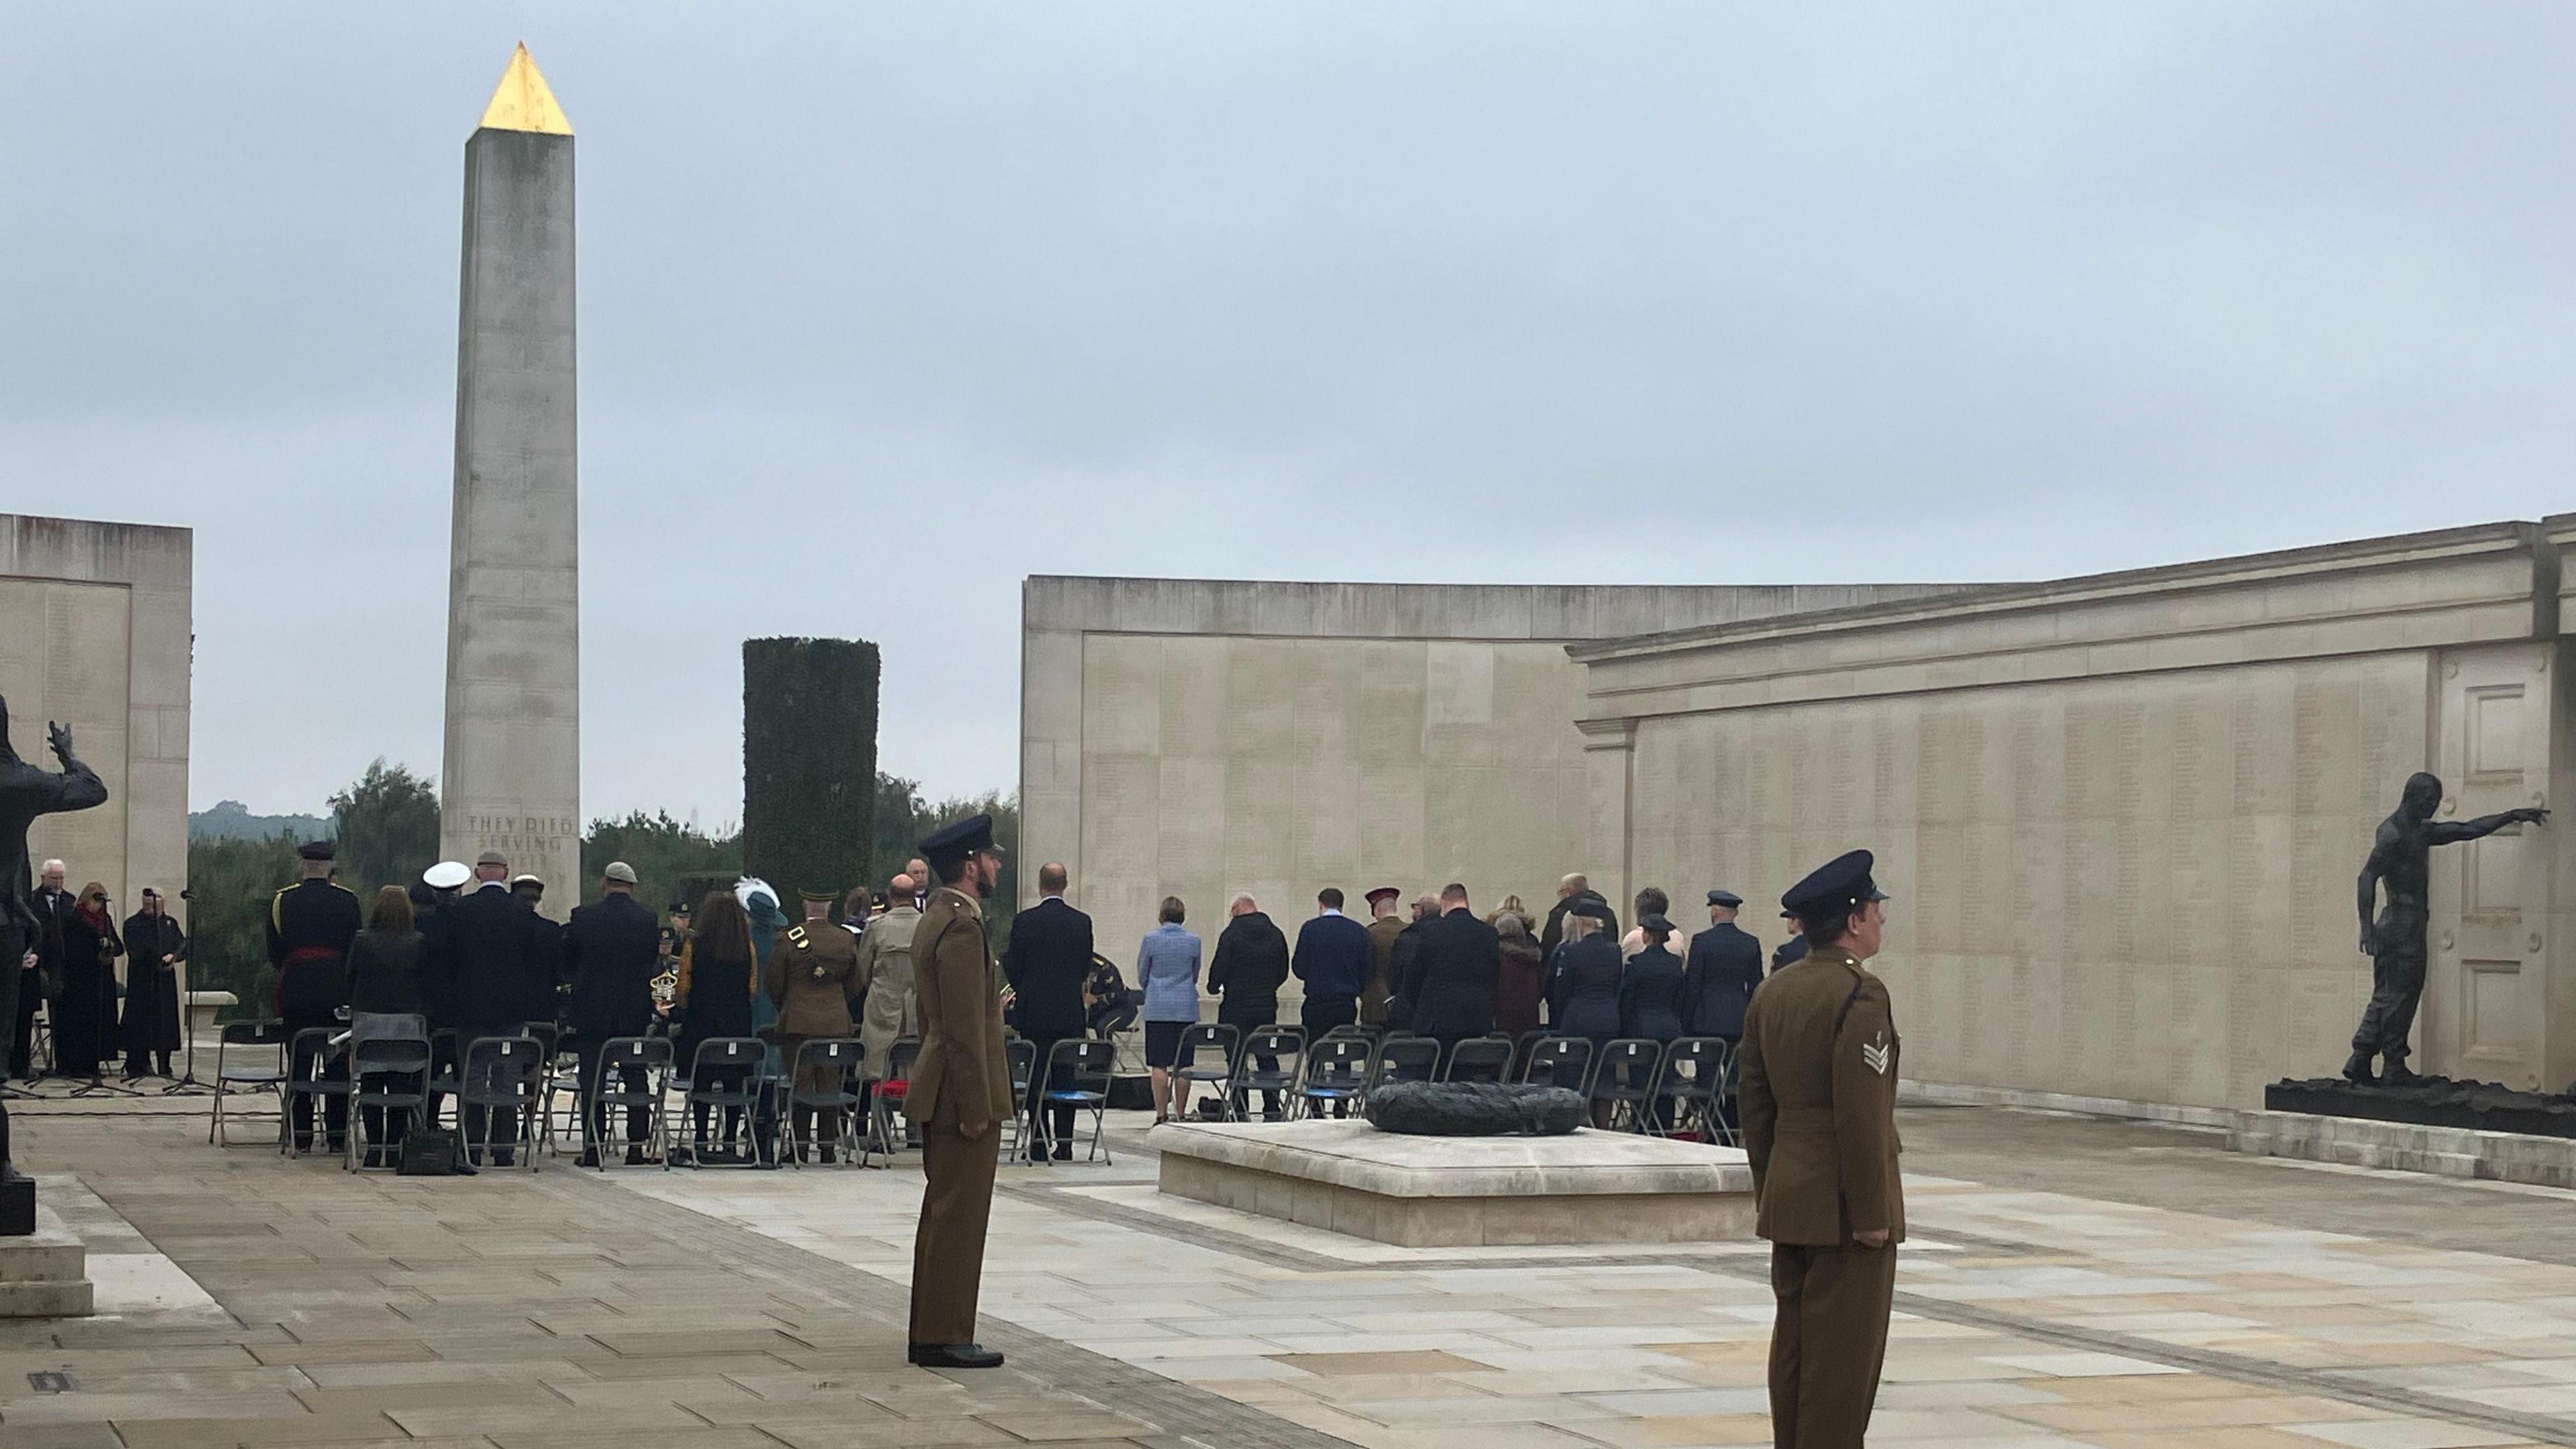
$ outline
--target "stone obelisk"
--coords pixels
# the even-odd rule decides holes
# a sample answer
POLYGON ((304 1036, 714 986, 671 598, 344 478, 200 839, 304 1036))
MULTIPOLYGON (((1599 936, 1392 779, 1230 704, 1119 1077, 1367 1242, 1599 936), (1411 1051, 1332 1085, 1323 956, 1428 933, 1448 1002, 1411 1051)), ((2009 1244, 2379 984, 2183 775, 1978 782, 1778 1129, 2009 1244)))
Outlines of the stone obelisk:
POLYGON ((442 850, 470 864, 486 849, 506 855, 512 874, 535 874, 546 884, 545 913, 559 918, 584 895, 580 872, 574 141, 569 121, 522 44, 465 148, 463 247, 442 808, 442 850))

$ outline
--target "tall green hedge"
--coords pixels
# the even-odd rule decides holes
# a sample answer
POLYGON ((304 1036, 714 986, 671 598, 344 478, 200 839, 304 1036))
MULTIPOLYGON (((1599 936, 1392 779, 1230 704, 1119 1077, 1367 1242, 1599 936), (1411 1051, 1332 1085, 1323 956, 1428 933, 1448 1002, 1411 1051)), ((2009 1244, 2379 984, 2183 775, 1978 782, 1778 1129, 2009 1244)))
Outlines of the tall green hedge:
POLYGON ((782 893, 781 906, 794 918, 797 890, 811 888, 844 892, 867 877, 873 843, 880 657, 876 645, 863 641, 802 638, 748 639, 743 646, 745 791, 742 844, 745 871, 768 880, 782 893))

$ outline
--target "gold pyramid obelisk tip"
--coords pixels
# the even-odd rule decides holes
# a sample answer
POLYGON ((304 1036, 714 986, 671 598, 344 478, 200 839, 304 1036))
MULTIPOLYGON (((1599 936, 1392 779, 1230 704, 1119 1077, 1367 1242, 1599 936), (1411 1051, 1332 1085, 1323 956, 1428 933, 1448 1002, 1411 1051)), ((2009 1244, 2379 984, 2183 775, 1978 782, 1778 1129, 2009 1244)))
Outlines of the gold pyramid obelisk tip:
POLYGON ((478 124, 478 128, 571 136, 572 126, 522 41, 517 46, 501 80, 478 124))

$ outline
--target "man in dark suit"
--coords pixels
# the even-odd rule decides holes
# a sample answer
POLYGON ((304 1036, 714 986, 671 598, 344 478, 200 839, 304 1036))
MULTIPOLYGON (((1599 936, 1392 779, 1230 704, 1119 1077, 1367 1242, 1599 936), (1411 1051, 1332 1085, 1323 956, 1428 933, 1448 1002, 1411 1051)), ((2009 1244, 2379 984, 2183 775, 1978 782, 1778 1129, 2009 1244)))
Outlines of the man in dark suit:
MULTIPOLYGON (((1091 919, 1062 899, 1070 881, 1065 865, 1049 862, 1037 874, 1042 901, 1017 915, 1001 962, 1004 977, 1015 996, 1015 1024, 1038 1053, 1023 1110, 1028 1119, 1027 1148, 1034 1162, 1042 1151, 1038 1116, 1045 1088, 1046 1068, 1056 1043, 1084 1036, 1088 1023, 1082 988, 1093 967, 1094 941, 1091 919)), ((1070 1160, 1075 1110, 1070 1104, 1053 1108, 1055 1160, 1070 1160)))
POLYGON ((1712 928, 1693 937, 1688 949, 1683 994, 1686 1030, 1690 1035, 1717 1036, 1735 1042, 1742 1037, 1744 1012, 1754 990, 1763 979, 1763 953, 1759 941, 1736 924, 1742 898, 1727 890, 1708 891, 1712 928))
POLYGON ((1464 884, 1451 883, 1440 894, 1441 915, 1421 926, 1420 942, 1408 965, 1408 986, 1400 994, 1412 1003, 1412 1030, 1440 1042, 1444 1059, 1459 1040, 1482 1036, 1492 1030, 1494 994, 1500 971, 1499 937, 1494 927, 1473 915, 1464 884))
POLYGON ((1302 925, 1292 958, 1292 972, 1304 985, 1305 995, 1300 1018, 1311 1040, 1319 1040, 1333 1028, 1357 1022, 1360 998, 1375 965, 1375 948, 1364 926, 1343 914, 1344 894, 1337 888, 1327 887, 1318 894, 1319 913, 1302 925))
MULTIPOLYGON (((555 928, 511 894, 507 859, 498 852, 486 850, 477 858, 473 888, 438 913, 428 945, 434 978, 443 988, 446 1009, 458 1033, 460 1064, 469 1057, 472 1043, 479 1038, 519 1036, 531 1019, 552 1019, 558 943, 555 928)), ((516 1112, 491 1127, 492 1161, 498 1166, 512 1166, 518 1125, 516 1112)), ((486 1134, 485 1109, 468 1107, 463 1122, 467 1142, 480 1143, 486 1134)))
MULTIPOLYGON (((595 1100, 600 1089, 599 1050, 610 1038, 645 1035, 655 1019, 651 983, 659 968, 661 932, 653 912, 635 899, 636 872, 620 860, 605 867, 601 901, 576 907, 563 930, 563 970, 572 985, 567 1015, 581 1065, 580 1092, 587 1134, 581 1166, 599 1166, 599 1144, 608 1139, 606 1111, 595 1100)), ((638 1166, 647 1160, 641 1141, 651 1133, 650 1107, 635 1105, 626 1109, 627 1163, 638 1166)), ((645 1093, 648 1074, 640 1067, 620 1068, 625 1092, 645 1093)))
POLYGON ((35 919, 25 953, 36 957, 34 964, 22 964, 8 1056, 8 1075, 31 1079, 35 1076, 31 1047, 35 1014, 44 999, 43 983, 60 981, 63 925, 76 912, 76 900, 66 885, 66 866, 62 860, 43 861, 39 886, 30 894, 29 903, 35 919))

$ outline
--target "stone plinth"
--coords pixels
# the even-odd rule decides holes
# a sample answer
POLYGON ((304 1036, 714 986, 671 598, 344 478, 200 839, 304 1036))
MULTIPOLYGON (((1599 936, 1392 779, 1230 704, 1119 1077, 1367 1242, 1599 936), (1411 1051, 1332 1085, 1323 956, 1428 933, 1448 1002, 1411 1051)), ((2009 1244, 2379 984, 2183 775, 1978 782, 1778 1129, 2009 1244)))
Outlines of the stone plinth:
POLYGON ((1755 1222, 1751 1178, 1743 1153, 1735 1149, 1587 1129, 1562 1137, 1431 1138, 1384 1133, 1358 1120, 1173 1125, 1155 1129, 1150 1140, 1160 1154, 1160 1191, 1309 1226, 1409 1247, 1590 1243, 1698 1242, 1749 1239, 1755 1222))
POLYGON ((94 1286, 86 1275, 86 1251, 81 1241, 51 1209, 39 1205, 34 1234, 0 1238, 0 1318, 42 1318, 88 1316, 93 1310, 94 1286))
POLYGON ((2265 1110, 2239 1113, 2228 1137, 2231 1150, 2248 1154, 2476 1179, 2576 1188, 2576 1139, 2361 1118, 2265 1110))

